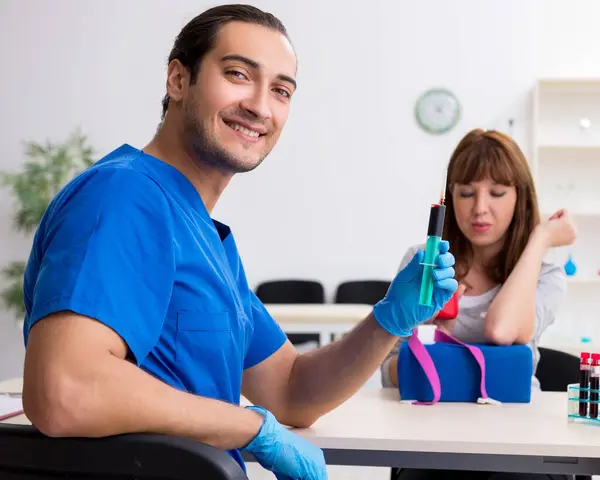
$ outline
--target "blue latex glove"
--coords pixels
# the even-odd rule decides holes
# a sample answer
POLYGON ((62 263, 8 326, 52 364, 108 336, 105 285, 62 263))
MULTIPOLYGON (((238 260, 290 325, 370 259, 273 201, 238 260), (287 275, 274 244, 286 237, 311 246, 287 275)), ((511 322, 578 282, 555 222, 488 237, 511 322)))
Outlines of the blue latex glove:
POLYGON ((261 407, 255 406, 249 406, 245 408, 255 410, 265 418, 263 425, 254 439, 243 449, 254 455, 258 463, 264 468, 273 472, 278 480, 327 480, 326 464, 322 450, 313 445, 278 423, 273 414, 261 407))
POLYGON ((434 289, 433 293, 432 306, 424 306, 419 304, 419 298, 423 268, 422 264, 424 255, 424 250, 419 250, 408 265, 398 273, 392 282, 384 298, 374 306, 373 311, 375 318, 382 327, 390 333, 397 336, 406 337, 411 335, 413 329, 422 323, 430 319, 443 308, 458 288, 458 284, 454 277, 455 272, 453 266, 455 262, 454 256, 449 252, 449 241, 441 241, 439 247, 440 253, 436 260, 437 267, 433 269, 434 289))

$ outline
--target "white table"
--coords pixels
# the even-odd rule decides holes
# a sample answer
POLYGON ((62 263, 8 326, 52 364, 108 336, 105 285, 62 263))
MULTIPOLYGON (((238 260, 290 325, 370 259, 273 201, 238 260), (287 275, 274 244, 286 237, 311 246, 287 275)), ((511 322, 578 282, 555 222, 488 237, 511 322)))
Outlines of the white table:
POLYGON ((266 304, 265 307, 286 333, 319 333, 321 347, 331 342, 332 337, 344 334, 369 315, 372 309, 372 305, 358 304, 266 304))
MULTIPOLYGON (((321 418, 309 429, 296 429, 297 433, 324 449, 328 464, 416 468, 430 468, 434 466, 441 469, 505 471, 541 473, 600 474, 600 427, 571 423, 567 421, 566 393, 538 393, 530 404, 508 404, 496 406, 469 404, 438 404, 434 406, 418 406, 401 402, 395 389, 365 389, 361 390, 339 407, 321 418)), ((21 388, 21 379, 0 382, 0 391, 18 392, 21 388)), ((9 423, 29 423, 24 415, 9 419, 9 423)))
MULTIPOLYGON (((22 379, 20 378, 15 379, 0 381, 0 393, 18 393, 22 391, 22 379)), ((13 417, 0 421, 0 423, 22 424, 26 424, 30 423, 25 415, 20 415, 13 417)))
POLYGON ((544 473, 600 474, 600 427, 568 423, 566 393, 537 393, 530 404, 481 405, 441 403, 434 406, 419 406, 399 401, 398 391, 394 389, 362 389, 344 404, 318 420, 312 428, 298 432, 326 451, 328 464, 376 466, 401 466, 407 468, 423 468, 464 469, 544 473))
MULTIPOLYGON (((371 312, 373 306, 362 304, 266 304, 265 306, 269 312, 282 327, 286 333, 319 333, 320 345, 325 345, 331 342, 331 339, 342 335, 350 330, 371 312)), ((555 338, 547 339, 543 337, 540 346, 554 349, 578 356, 581 351, 600 351, 600 347, 596 344, 588 344, 568 343, 559 341, 555 338)))

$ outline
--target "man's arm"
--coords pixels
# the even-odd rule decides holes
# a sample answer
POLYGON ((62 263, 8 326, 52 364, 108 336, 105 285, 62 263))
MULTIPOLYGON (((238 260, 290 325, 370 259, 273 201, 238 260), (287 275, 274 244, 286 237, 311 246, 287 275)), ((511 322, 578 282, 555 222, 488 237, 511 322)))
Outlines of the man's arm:
POLYGON ((407 266, 397 274, 384 299, 374 306, 373 312, 341 339, 331 344, 299 356, 288 341, 273 354, 244 372, 242 391, 249 400, 271 410, 281 423, 298 427, 308 427, 322 415, 337 407, 356 392, 379 367, 400 336, 408 336, 415 327, 435 315, 454 293, 458 286, 454 277, 454 258, 448 251, 448 242, 441 242, 438 266, 434 271, 434 291, 432 307, 418 305, 422 266, 423 251, 416 254, 407 266))
POLYGON ((379 367, 398 339, 382 328, 371 313, 369 316, 338 341, 323 348, 314 350, 298 357, 294 365, 290 379, 289 397, 288 401, 291 409, 297 411, 303 411, 315 420, 321 415, 335 408, 354 394, 373 374, 379 367))
POLYGON ((299 355, 291 343, 287 342, 276 352, 264 361, 244 372, 243 383, 243 393, 251 401, 267 408, 283 423, 295 427, 309 427, 321 416, 342 403, 359 389, 378 368, 398 338, 385 331, 371 314, 341 339, 324 347, 299 355))
POLYGON ((122 339, 111 329, 91 318, 68 312, 59 312, 39 321, 32 327, 26 352, 23 394, 24 411, 31 422, 44 434, 55 437, 72 436, 97 437, 136 432, 152 432, 187 437, 223 449, 241 448, 253 440, 263 423, 263 418, 259 413, 212 399, 200 397, 177 390, 156 379, 125 359, 127 348, 122 339))

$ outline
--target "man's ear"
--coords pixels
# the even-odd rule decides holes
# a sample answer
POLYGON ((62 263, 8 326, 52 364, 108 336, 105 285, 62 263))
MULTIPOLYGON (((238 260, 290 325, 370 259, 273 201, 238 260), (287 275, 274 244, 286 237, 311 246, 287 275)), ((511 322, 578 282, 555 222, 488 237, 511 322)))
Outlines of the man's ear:
POLYGON ((167 94, 172 102, 178 102, 182 100, 189 85, 189 71, 179 60, 175 59, 168 64, 166 88, 167 94))

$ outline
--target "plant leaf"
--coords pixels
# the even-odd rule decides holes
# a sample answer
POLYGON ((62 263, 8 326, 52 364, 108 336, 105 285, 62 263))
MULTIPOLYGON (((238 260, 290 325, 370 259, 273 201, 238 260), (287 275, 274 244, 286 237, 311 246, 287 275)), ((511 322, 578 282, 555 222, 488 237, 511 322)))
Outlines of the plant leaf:
POLYGON ((15 315, 20 318, 24 317, 25 311, 23 292, 23 279, 26 263, 20 261, 16 261, 11 263, 1 271, 9 282, 0 295, 2 301, 8 309, 14 311, 15 315))
MULTIPOLYGON (((0 186, 7 188, 13 198, 15 210, 12 217, 13 229, 26 234, 32 233, 38 226, 51 201, 64 185, 80 172, 94 164, 94 150, 88 143, 86 136, 77 128, 64 142, 56 143, 47 140, 43 142, 24 141, 25 160, 20 171, 14 172, 0 172, 0 186)), ((8 286, 0 294, 1 299, 7 307, 20 315, 24 315, 23 291, 22 291, 25 262, 13 262, 2 270, 2 274, 8 281, 8 286)))

